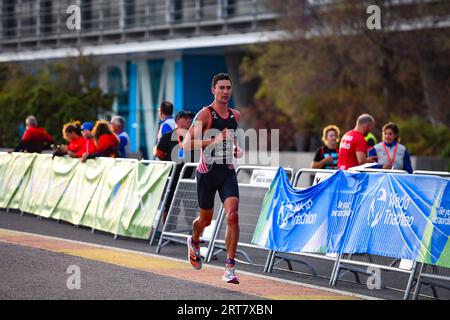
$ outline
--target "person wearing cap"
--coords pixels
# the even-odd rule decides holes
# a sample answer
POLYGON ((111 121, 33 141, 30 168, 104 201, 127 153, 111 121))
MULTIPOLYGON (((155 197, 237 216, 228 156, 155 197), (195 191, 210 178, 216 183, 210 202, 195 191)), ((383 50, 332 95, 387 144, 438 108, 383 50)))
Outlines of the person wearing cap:
POLYGON ((108 157, 117 158, 119 155, 119 137, 113 133, 111 126, 109 122, 102 120, 96 122, 93 130, 93 134, 96 147, 96 151, 90 154, 84 153, 81 159, 82 162, 84 162, 88 159, 93 159, 97 157, 108 157))
POLYGON ((77 153, 77 157, 81 158, 85 153, 90 154, 92 154, 96 152, 97 148, 94 140, 94 136, 92 132, 94 125, 92 122, 84 122, 81 127, 81 133, 86 142, 85 141, 85 146, 84 150, 79 150, 81 151, 77 153))
MULTIPOLYGON (((187 111, 181 111, 175 116, 176 128, 164 134, 159 141, 155 149, 154 156, 161 161, 173 161, 177 164, 175 172, 174 179, 166 204, 163 217, 163 221, 165 221, 175 190, 176 185, 181 173, 184 163, 192 162, 194 158, 193 152, 186 154, 185 153, 182 147, 182 143, 185 136, 191 125, 192 119, 195 115, 191 112, 187 111)), ((191 222, 192 224, 193 218, 191 222)))

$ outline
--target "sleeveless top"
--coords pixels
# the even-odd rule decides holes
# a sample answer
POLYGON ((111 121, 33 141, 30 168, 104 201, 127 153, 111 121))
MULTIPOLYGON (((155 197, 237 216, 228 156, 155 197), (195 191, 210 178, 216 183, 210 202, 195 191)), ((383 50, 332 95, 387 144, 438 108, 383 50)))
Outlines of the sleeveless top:
MULTIPOLYGON (((201 151, 201 158, 198 170, 201 173, 206 173, 210 171, 213 164, 220 165, 228 165, 228 169, 234 169, 233 161, 234 145, 234 136, 232 136, 227 138, 220 146, 208 147, 201 151)), ((222 130, 227 129, 233 132, 237 130, 238 125, 233 112, 229 107, 228 110, 228 118, 222 118, 214 109, 211 104, 207 109, 208 109, 211 115, 211 126, 204 134, 204 139, 211 139, 219 135, 222 130)))

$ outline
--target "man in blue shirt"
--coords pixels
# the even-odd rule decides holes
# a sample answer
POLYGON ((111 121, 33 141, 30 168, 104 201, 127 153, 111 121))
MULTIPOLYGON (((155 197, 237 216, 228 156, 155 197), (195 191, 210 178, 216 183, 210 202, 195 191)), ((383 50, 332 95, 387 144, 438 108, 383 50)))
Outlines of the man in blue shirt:
POLYGON ((176 123, 174 118, 173 117, 174 107, 172 103, 167 101, 161 103, 159 110, 160 116, 161 121, 160 121, 158 133, 157 137, 158 141, 160 140, 162 136, 169 132, 173 131, 176 127, 176 123))
POLYGON ((119 144, 119 157, 122 158, 127 158, 127 147, 129 143, 129 138, 128 134, 124 130, 125 124, 125 120, 123 117, 119 116, 113 116, 111 120, 111 126, 113 131, 119 138, 120 143, 119 144))

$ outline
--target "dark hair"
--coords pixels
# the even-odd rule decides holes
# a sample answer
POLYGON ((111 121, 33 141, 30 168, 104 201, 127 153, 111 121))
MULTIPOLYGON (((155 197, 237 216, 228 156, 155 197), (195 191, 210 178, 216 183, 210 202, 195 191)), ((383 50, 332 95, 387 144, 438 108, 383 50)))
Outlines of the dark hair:
POLYGON ((394 132, 395 136, 395 141, 399 142, 400 138, 398 126, 394 123, 393 122, 389 122, 382 127, 382 131, 383 139, 384 141, 384 134, 385 130, 390 129, 394 132))
POLYGON ((228 74, 224 73, 219 73, 213 77, 212 84, 212 88, 215 88, 218 82, 222 80, 226 80, 230 81, 230 82, 232 86, 233 82, 231 78, 228 74))
POLYGON ((183 111, 178 112, 175 119, 177 121, 182 118, 188 118, 192 119, 194 117, 194 113, 190 111, 186 111, 182 110, 183 111))
POLYGON ((101 135, 108 134, 114 135, 112 134, 114 134, 111 129, 108 122, 106 121, 100 120, 96 122, 96 123, 93 130, 93 134, 95 141, 99 142, 98 141, 101 135))
POLYGON ((67 140, 68 140, 67 135, 74 132, 75 133, 79 136, 81 136, 81 122, 79 121, 71 121, 73 122, 66 123, 63 127, 63 137, 67 140))
POLYGON ((173 115, 173 111, 174 107, 172 103, 168 101, 165 101, 161 103, 160 108, 161 112, 166 115, 171 116, 173 115))

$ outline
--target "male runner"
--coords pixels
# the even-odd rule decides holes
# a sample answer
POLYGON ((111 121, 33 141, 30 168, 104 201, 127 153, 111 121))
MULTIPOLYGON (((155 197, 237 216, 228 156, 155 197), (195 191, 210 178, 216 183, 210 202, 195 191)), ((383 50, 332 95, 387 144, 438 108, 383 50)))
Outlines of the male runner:
POLYGON ((228 107, 232 94, 232 80, 229 75, 222 73, 214 76, 212 83, 212 92, 215 101, 209 106, 202 109, 197 115, 192 126, 189 130, 183 143, 184 150, 201 149, 201 159, 196 172, 198 201, 200 209, 200 215, 193 223, 193 229, 192 236, 188 238, 188 251, 190 263, 199 271, 202 267, 199 244, 201 236, 205 228, 210 225, 213 217, 215 195, 218 190, 225 211, 227 224, 226 237, 226 250, 227 254, 226 265, 223 281, 238 284, 239 280, 235 274, 235 258, 239 232, 238 220, 239 192, 238 183, 232 157, 238 158, 242 156, 242 151, 237 145, 237 140, 233 133, 237 128, 241 113, 228 107))

